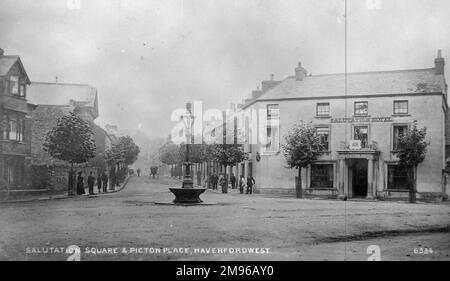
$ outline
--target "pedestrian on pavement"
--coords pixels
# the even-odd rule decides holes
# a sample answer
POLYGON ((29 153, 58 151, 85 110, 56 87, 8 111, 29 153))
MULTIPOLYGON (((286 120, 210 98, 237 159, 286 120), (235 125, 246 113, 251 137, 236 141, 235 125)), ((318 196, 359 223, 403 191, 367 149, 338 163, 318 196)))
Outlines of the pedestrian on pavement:
POLYGON ((101 191, 102 185, 102 178, 100 173, 98 173, 97 179, 97 183, 98 193, 102 192, 101 191))
POLYGON ((236 178, 234 174, 232 173, 230 178, 232 189, 235 189, 236 187, 236 178))
POLYGON ((222 193, 228 193, 228 184, 227 180, 225 176, 221 175, 219 183, 222 189, 222 193))
POLYGON ((247 187, 246 194, 252 194, 252 189, 256 182, 255 181, 253 177, 252 176, 248 176, 247 179, 247 187))
POLYGON ((217 190, 217 185, 218 179, 217 181, 217 176, 218 175, 214 174, 212 176, 212 188, 213 190, 217 190))
POLYGON ((85 194, 84 185, 83 180, 84 182, 84 179, 82 175, 82 172, 80 171, 78 172, 77 183, 77 195, 81 195, 85 194))
POLYGON ((243 175, 242 174, 239 182, 239 186, 240 194, 243 194, 244 192, 245 183, 245 179, 243 175))
MULTIPOLYGON (((140 177, 140 173, 141 171, 139 167, 137 170, 137 174, 139 178, 140 177)), ((154 177, 153 176, 153 178, 154 178, 154 177)))
POLYGON ((103 171, 102 176, 102 184, 103 192, 106 193, 107 191, 108 181, 108 177, 105 171, 104 173, 103 171))
POLYGON ((89 194, 89 195, 93 195, 94 193, 94 187, 95 181, 95 177, 94 177, 92 172, 89 173, 91 174, 89 174, 87 182, 88 182, 89 194))

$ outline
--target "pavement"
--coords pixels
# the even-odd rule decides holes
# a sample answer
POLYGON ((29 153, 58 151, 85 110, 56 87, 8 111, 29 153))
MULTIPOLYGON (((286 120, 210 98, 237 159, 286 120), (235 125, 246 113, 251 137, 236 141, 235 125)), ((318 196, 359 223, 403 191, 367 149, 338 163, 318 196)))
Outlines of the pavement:
POLYGON ((239 194, 238 190, 229 190, 229 194, 208 190, 200 197, 206 202, 217 202, 216 205, 189 206, 159 205, 154 203, 172 201, 174 197, 169 191, 169 187, 180 186, 180 181, 166 178, 154 179, 133 176, 120 192, 91 197, 81 196, 63 200, 49 200, 0 204, 0 260, 66 260, 75 256, 67 249, 80 248, 79 259, 84 260, 332 260, 364 260, 376 256, 383 260, 450 260, 450 205, 446 203, 427 203, 411 204, 399 202, 364 202, 286 198, 275 198, 260 194, 239 194))

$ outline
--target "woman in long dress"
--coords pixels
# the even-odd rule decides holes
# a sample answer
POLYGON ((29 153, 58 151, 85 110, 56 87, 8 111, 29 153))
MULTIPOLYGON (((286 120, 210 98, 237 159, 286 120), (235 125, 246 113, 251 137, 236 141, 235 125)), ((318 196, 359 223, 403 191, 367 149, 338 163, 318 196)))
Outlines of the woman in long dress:
POLYGON ((77 183, 77 194, 79 195, 83 195, 85 193, 84 184, 83 182, 84 178, 82 176, 82 172, 78 172, 77 183))

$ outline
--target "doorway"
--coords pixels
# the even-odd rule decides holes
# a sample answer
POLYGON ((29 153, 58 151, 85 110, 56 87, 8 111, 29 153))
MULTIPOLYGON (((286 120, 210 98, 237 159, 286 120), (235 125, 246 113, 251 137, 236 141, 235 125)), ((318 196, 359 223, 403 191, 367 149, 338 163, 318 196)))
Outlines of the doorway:
POLYGON ((351 170, 352 178, 352 193, 353 197, 365 197, 367 196, 368 186, 368 161, 365 159, 353 159, 352 162, 351 166, 352 172, 351 170))

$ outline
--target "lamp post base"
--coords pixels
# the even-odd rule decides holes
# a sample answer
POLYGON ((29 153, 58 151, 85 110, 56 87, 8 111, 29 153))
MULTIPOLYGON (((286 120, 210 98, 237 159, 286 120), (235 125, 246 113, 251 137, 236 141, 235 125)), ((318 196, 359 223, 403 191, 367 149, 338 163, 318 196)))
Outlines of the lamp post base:
POLYGON ((175 203, 199 203, 203 202, 199 196, 207 189, 201 188, 169 188, 170 191, 175 195, 175 199, 172 201, 175 203))

